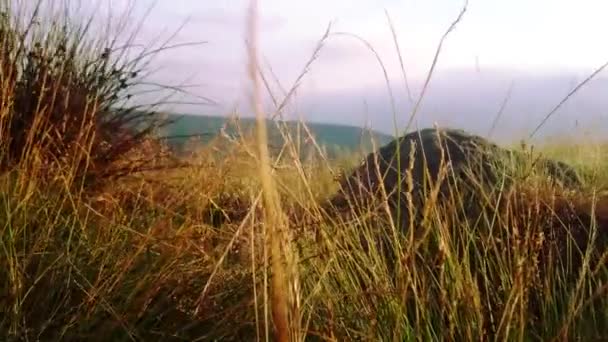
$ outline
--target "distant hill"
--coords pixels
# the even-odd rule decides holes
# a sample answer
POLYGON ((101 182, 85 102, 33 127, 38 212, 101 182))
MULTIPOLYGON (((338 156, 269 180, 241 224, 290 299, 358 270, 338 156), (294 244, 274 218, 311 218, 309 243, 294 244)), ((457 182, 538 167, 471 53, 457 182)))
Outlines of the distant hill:
MULTIPOLYGON (((379 146, 387 143, 394 138, 389 135, 354 126, 316 123, 305 123, 319 145, 323 146, 330 156, 343 151, 367 151, 372 148, 371 139, 373 136, 375 143, 379 146)), ((196 138, 204 143, 210 141, 220 133, 224 126, 227 134, 236 135, 236 127, 233 119, 227 117, 195 115, 183 115, 171 114, 170 119, 177 121, 164 128, 163 135, 171 138, 167 140, 170 145, 179 148, 192 138, 196 138)), ((284 121, 291 133, 293 139, 300 137, 299 142, 305 146, 307 135, 301 124, 296 121, 284 121)), ((282 138, 274 122, 267 121, 269 139, 272 145, 281 146, 282 138)), ((239 118, 238 123, 243 131, 255 128, 255 118, 239 118)))

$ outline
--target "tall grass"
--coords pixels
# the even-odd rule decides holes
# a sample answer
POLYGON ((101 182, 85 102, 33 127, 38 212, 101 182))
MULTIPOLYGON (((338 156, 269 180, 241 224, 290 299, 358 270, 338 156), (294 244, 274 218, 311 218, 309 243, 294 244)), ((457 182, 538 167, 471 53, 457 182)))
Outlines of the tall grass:
POLYGON ((220 136, 180 160, 189 167, 167 168, 158 144, 146 146, 159 123, 131 132, 128 119, 115 120, 114 112, 134 120, 152 118, 153 109, 143 115, 127 99, 132 81, 112 78, 114 73, 146 73, 146 57, 162 47, 132 57, 101 58, 111 38, 84 34, 86 26, 65 15, 45 26, 32 26, 31 31, 16 24, 24 19, 8 0, 2 3, 7 13, 0 26, 3 44, 1 113, 3 173, 0 177, 0 334, 3 340, 188 340, 551 340, 594 339, 607 335, 606 256, 586 240, 593 235, 602 246, 608 226, 608 199, 602 192, 607 183, 604 146, 551 143, 541 152, 574 164, 584 177, 584 188, 571 192, 530 171, 537 155, 510 164, 521 176, 510 186, 501 178, 491 187, 464 188, 449 170, 447 154, 442 154, 439 178, 451 186, 448 198, 441 197, 443 185, 426 175, 423 194, 412 196, 413 166, 403 165, 404 196, 410 205, 405 228, 392 214, 388 187, 377 196, 363 195, 337 209, 324 203, 338 188, 339 169, 357 165, 360 155, 346 156, 341 161, 329 160, 304 123, 299 137, 277 122, 284 146, 270 155, 261 98, 264 88, 274 100, 271 117, 279 117, 326 41, 333 36, 328 29, 291 88, 285 89, 283 98, 271 93, 267 75, 257 62, 257 3, 253 1, 248 13, 248 69, 257 124, 255 132, 240 131, 238 137, 220 136), (70 57, 49 71, 45 66, 63 49, 70 57), (301 141, 307 138, 316 154, 303 161, 301 141))
MULTIPOLYGON (((273 179, 268 148, 268 141, 265 116, 262 108, 261 87, 258 66, 257 50, 258 46, 257 39, 257 1, 253 0, 250 5, 248 22, 249 36, 248 46, 249 64, 249 73, 252 83, 252 104, 257 120, 257 138, 259 165, 259 174, 262 185, 262 194, 264 202, 264 236, 269 245, 269 253, 265 252, 271 259, 272 283, 272 297, 271 304, 276 333, 275 338, 279 341, 288 341, 293 334, 298 332, 298 326, 292 327, 290 323, 297 320, 298 311, 292 312, 290 321, 290 300, 295 304, 293 300, 297 293, 297 272, 287 273, 293 266, 288 254, 293 252, 289 245, 290 241, 285 238, 288 227, 273 179), (289 293, 290 286, 296 293, 289 293), (292 276, 291 280, 288 275, 292 276)), ((297 310, 297 305, 293 308, 297 310)))

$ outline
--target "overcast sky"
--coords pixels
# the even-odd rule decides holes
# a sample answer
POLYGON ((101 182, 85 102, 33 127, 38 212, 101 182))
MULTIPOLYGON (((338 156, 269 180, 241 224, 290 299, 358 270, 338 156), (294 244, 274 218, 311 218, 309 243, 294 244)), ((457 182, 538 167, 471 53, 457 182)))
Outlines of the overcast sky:
MULTIPOLYGON (((427 126, 435 122, 483 133, 488 130, 511 86, 510 98, 504 109, 496 135, 527 134, 575 85, 608 60, 608 47, 606 43, 608 2, 604 0, 508 0, 471 0, 462 21, 446 40, 434 76, 418 117, 419 126, 427 126)), ((418 95, 441 36, 460 11, 463 2, 455 0, 260 0, 261 24, 260 49, 267 74, 270 66, 283 88, 289 88, 301 71, 330 22, 334 22, 331 32, 347 32, 361 36, 373 45, 385 64, 396 99, 399 123, 406 122, 411 109, 385 11, 389 13, 396 29, 411 90, 414 97, 418 95)), ((143 43, 159 36, 165 37, 185 22, 173 43, 208 41, 204 44, 165 51, 157 60, 157 66, 162 67, 154 76, 159 82, 174 84, 182 82, 201 85, 189 91, 218 101, 218 106, 189 105, 172 107, 179 112, 225 115, 236 105, 245 116, 249 110, 245 96, 247 88, 244 40, 247 0, 137 0, 134 17, 141 16, 146 8, 153 5, 138 40, 143 43)), ((287 114, 294 118, 300 115, 309 120, 359 125, 370 124, 373 128, 388 132, 393 132, 391 105, 382 71, 373 54, 359 41, 347 36, 331 36, 303 81, 294 105, 287 114)), ((604 117, 608 108, 608 83, 603 72, 551 119, 545 133, 569 133, 591 129, 607 128, 604 117)), ((114 10, 119 11, 128 0, 111 0, 114 10)), ((280 88, 272 80, 275 93, 280 96, 280 88)))

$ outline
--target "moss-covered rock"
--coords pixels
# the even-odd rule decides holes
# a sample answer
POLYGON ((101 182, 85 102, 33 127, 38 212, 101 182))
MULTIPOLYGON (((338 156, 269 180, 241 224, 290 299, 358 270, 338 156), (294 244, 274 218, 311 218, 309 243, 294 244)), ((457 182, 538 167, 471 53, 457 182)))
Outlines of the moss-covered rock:
MULTIPOLYGON (((593 270, 604 265, 603 253, 608 245, 608 196, 592 196, 587 193, 577 171, 566 163, 536 156, 523 150, 514 150, 501 147, 485 138, 454 129, 424 129, 406 135, 369 154, 361 165, 342 178, 340 191, 329 199, 331 218, 342 216, 356 216, 356 228, 365 250, 373 243, 385 254, 386 265, 397 283, 402 267, 414 267, 418 279, 430 279, 428 291, 441 298, 444 289, 436 284, 462 281, 470 273, 472 281, 466 285, 477 289, 484 315, 496 318, 503 314, 514 289, 526 297, 522 302, 533 319, 547 319, 576 286, 587 250, 592 244, 596 248, 589 249, 588 269, 593 270), (397 229, 404 233, 397 247, 385 214, 387 201, 397 229), (412 230, 419 247, 411 250, 408 238, 412 230), (457 270, 460 265, 465 265, 463 274, 457 270), (371 213, 367 220, 360 218, 371 213)), ((430 300, 424 309, 441 311, 445 303, 430 300)), ((495 323, 487 322, 486 330, 496 333, 495 323)), ((419 305, 413 298, 411 306, 419 305)))
POLYGON ((406 224, 410 213, 420 212, 429 199, 440 201, 451 198, 455 194, 466 199, 463 203, 466 208, 486 201, 491 194, 507 187, 515 181, 535 176, 549 177, 553 181, 567 188, 576 188, 582 185, 579 175, 572 167, 563 162, 544 158, 533 158, 531 154, 518 150, 506 149, 482 137, 455 129, 433 129, 429 128, 410 133, 395 140, 368 155, 360 166, 341 179, 340 186, 341 190, 330 199, 330 205, 342 209, 355 206, 368 208, 373 199, 388 199, 392 212, 400 222, 406 224), (439 195, 434 199, 433 190, 439 195))

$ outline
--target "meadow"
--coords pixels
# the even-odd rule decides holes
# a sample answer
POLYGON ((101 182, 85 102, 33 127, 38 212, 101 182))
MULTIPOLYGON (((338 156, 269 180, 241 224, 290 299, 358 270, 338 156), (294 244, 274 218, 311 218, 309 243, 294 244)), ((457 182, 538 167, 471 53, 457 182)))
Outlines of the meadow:
MULTIPOLYGON (((592 236, 602 237, 608 227, 608 202, 602 192, 608 184, 607 146, 600 143, 553 142, 533 148, 512 145, 530 158, 516 166, 524 173, 540 154, 569 163, 580 173, 584 186, 572 192, 541 177, 523 177, 497 195, 482 192, 446 206, 437 200, 438 186, 430 183, 420 222, 411 222, 424 233, 418 237, 400 232, 385 211, 389 199, 381 196, 375 203, 337 213, 324 204, 338 189, 340 177, 359 164, 367 152, 387 143, 371 139, 364 149, 329 155, 303 122, 296 133, 284 123, 266 121, 259 104, 262 88, 255 60, 255 7, 251 14, 250 67, 257 121, 245 127, 235 126, 239 134, 220 134, 204 141, 185 141, 178 154, 158 136, 164 126, 155 104, 145 107, 134 102, 153 54, 173 48, 167 44, 131 54, 116 37, 93 35, 86 19, 79 21, 56 2, 42 0, 29 11, 20 12, 19 1, 0 0, 0 136, 2 147, 0 154, 0 339, 8 341, 80 341, 343 340, 593 340, 608 335, 605 256, 602 250, 580 250, 563 238, 564 263, 543 254, 543 243, 551 231, 582 230, 580 217, 596 217, 585 222, 592 236), (462 217, 458 204, 473 199, 486 208, 476 217, 462 217), (389 232, 387 242, 393 253, 390 258, 373 243, 382 232, 389 232), (269 125, 281 143, 268 144, 269 125), (568 260, 580 260, 575 270, 568 260)), ((130 36, 119 20, 116 36, 130 36)))

